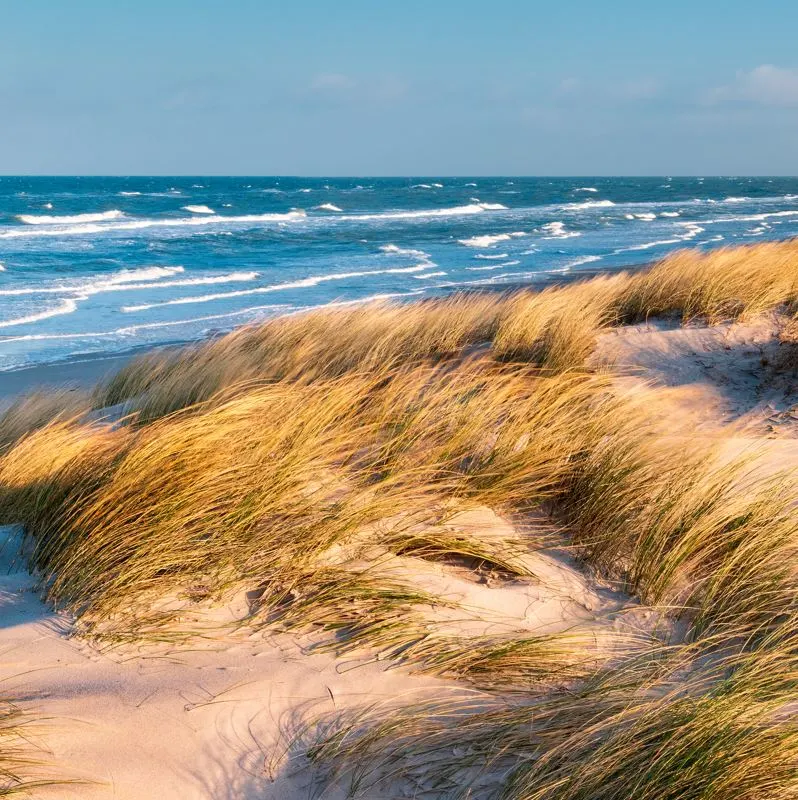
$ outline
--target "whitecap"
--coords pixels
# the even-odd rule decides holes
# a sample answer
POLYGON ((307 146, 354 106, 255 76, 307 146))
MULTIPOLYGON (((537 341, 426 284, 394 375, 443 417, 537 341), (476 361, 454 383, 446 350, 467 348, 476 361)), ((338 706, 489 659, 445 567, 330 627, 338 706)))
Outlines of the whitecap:
POLYGON ((83 224, 61 227, 14 228, 0 233, 0 239, 39 236, 51 236, 80 235, 120 231, 145 229, 155 227, 166 228, 187 226, 191 227, 223 223, 282 223, 303 220, 307 217, 302 209, 285 213, 274 213, 258 215, 227 216, 215 215, 198 215, 193 217, 165 218, 126 219, 105 224, 83 224))
POLYGON ((334 212, 342 212, 341 208, 331 203, 324 203, 314 207, 317 210, 324 210, 334 212))
POLYGON ((447 271, 436 271, 414 275, 412 277, 419 280, 436 277, 442 276, 447 274, 447 271))
POLYGON ((466 187, 476 187, 478 183, 470 182, 463 185, 466 187))
POLYGON ((464 216, 482 213, 487 210, 495 210, 497 206, 479 203, 447 208, 412 211, 395 211, 348 215, 337 218, 349 221, 370 221, 432 218, 433 217, 464 216))
POLYGON ((120 191, 117 195, 124 196, 140 196, 142 192, 136 191, 120 191))
POLYGON ((360 277, 389 274, 401 274, 419 272, 429 269, 430 264, 420 264, 411 267, 328 274, 319 276, 312 276, 303 279, 246 290, 181 298, 155 303, 124 307, 120 310, 126 313, 141 311, 166 306, 208 302, 290 289, 312 287, 324 282, 360 277))
POLYGON ((613 201, 604 199, 602 200, 590 200, 579 203, 566 204, 563 208, 570 210, 582 210, 594 208, 609 207, 616 205, 613 201))
POLYGON ((499 260, 508 258, 508 254, 504 253, 496 254, 487 254, 479 253, 472 256, 476 259, 495 260, 499 260))
POLYGON ((573 190, 575 192, 586 192, 595 193, 599 191, 597 188, 593 187, 580 187, 573 190))
POLYGON ((681 237, 682 240, 688 240, 705 231, 705 229, 699 225, 693 222, 687 222, 683 223, 679 223, 682 227, 686 228, 686 232, 681 237))
POLYGON ((469 247, 487 248, 501 241, 506 241, 512 238, 526 236, 525 232, 518 232, 476 236, 463 240, 459 240, 459 243, 469 247))
POLYGON ((77 310, 77 300, 72 298, 68 298, 63 300, 58 307, 47 310, 26 316, 4 321, 0 321, 0 328, 12 327, 14 326, 38 322, 53 317, 72 313, 77 310))
POLYGON ((671 244, 677 244, 684 241, 684 237, 670 239, 658 240, 636 245, 615 249, 612 254, 619 254, 627 252, 642 251, 661 246, 665 246, 671 244))
POLYGON ((125 289, 130 284, 143 281, 152 282, 183 273, 185 269, 181 266, 173 267, 150 267, 131 269, 126 269, 104 276, 94 276, 77 283, 73 281, 53 286, 39 286, 10 289, 0 289, 0 296, 20 296, 46 294, 66 294, 73 293, 86 296, 118 287, 125 289))
POLYGON ((574 260, 565 265, 566 268, 569 269, 574 267, 583 265, 589 263, 593 263, 602 259, 602 256, 592 255, 585 255, 574 260))
POLYGON ((212 215, 217 213, 213 209, 206 205, 188 205, 183 207, 182 206, 182 210, 188 211, 192 213, 199 214, 208 214, 212 215))
POLYGON ((729 196, 722 201, 725 203, 737 203, 750 201, 750 198, 746 197, 741 197, 729 196))
POLYGON ((49 210, 53 208, 53 204, 50 202, 46 202, 48 203, 44 203, 42 207, 49 210))
POLYGON ((22 222, 29 225, 61 225, 97 222, 118 219, 124 216, 123 212, 119 210, 110 210, 105 212, 90 213, 74 215, 55 216, 53 215, 18 215, 17 218, 22 222))
POLYGON ((652 212, 642 213, 634 214, 633 216, 638 219, 646 221, 652 221, 656 219, 657 215, 652 212))
POLYGON ((702 224, 719 224, 733 222, 738 222, 761 221, 768 218, 779 217, 784 217, 798 215, 798 210, 784 210, 786 211, 771 212, 752 215, 739 217, 732 217, 702 220, 702 224))
POLYGON ((380 251, 384 253, 400 255, 423 259, 429 259, 429 254, 421 250, 409 248, 402 248, 394 244, 387 244, 379 247, 380 251))
POLYGON ((572 238, 581 236, 581 233, 573 231, 567 231, 563 222, 559 221, 552 221, 541 226, 541 229, 550 235, 542 237, 544 239, 559 239, 572 238))
POLYGON ((673 212, 666 211, 660 213, 660 217, 679 217, 681 213, 677 211, 673 212))

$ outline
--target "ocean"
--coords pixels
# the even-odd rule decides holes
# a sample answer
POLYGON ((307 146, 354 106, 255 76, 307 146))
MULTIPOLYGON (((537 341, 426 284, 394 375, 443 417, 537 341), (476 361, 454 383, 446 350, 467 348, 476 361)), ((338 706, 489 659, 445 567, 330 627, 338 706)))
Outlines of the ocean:
POLYGON ((712 248, 798 235, 798 178, 382 178, 0 177, 0 371, 92 354, 116 353, 142 346, 192 340, 245 323, 334 303, 357 304, 373 298, 410 299, 440 295, 457 289, 534 284, 586 270, 616 270, 649 262, 682 247, 712 248))

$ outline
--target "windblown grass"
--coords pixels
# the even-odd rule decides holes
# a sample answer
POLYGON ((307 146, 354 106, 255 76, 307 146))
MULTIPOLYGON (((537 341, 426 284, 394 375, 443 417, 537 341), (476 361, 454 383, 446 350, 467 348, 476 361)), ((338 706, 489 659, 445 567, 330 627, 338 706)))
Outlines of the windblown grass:
POLYGON ((0 696, 0 797, 26 795, 35 787, 43 785, 43 782, 31 779, 31 773, 37 765, 33 757, 33 752, 23 732, 26 721, 21 711, 12 702, 0 696))
POLYGON ((597 374, 586 367, 597 337, 609 327, 664 314, 715 324, 775 310, 794 313, 798 283, 798 244, 790 242, 675 255, 647 270, 532 292, 465 294, 409 305, 346 306, 272 320, 190 348, 163 350, 137 358, 93 394, 96 408, 123 403, 134 415, 117 428, 90 420, 63 396, 22 402, 0 420, 0 522, 24 523, 46 597, 77 615, 79 632, 115 640, 176 631, 186 609, 246 590, 250 613, 240 624, 316 633, 315 646, 338 653, 359 650, 485 690, 464 703, 409 709, 358 721, 320 741, 310 754, 347 772, 355 764, 354 786, 408 769, 403 752, 412 754, 422 790, 433 773, 449 791, 476 769, 473 795, 516 800, 767 799, 798 797, 798 732, 785 710, 795 691, 798 578, 798 484, 793 474, 758 479, 751 457, 726 465, 712 450, 669 439, 641 395, 623 394, 610 372, 597 374), (459 636, 434 623, 430 610, 457 604, 398 576, 387 567, 401 557, 495 571, 503 580, 536 581, 532 553, 564 541, 583 566, 680 625, 681 644, 666 646, 667 631, 644 632, 621 658, 601 655, 582 629, 538 636, 530 630, 459 636), (459 511, 479 506, 544 522, 525 531, 493 539, 454 524, 459 511))
POLYGON ((790 798, 798 795, 798 727, 792 707, 798 667, 794 617, 751 652, 708 656, 716 641, 656 650, 593 677, 577 690, 540 697, 506 699, 492 695, 457 696, 398 708, 375 706, 323 730, 307 753, 357 794, 369 796, 399 776, 417 791, 436 790, 448 798, 592 800, 713 800, 790 798))
POLYGON ((24 437, 58 419, 65 420, 77 417, 90 409, 90 399, 85 393, 73 390, 49 390, 32 393, 17 400, 4 412, 0 414, 0 454, 24 437))

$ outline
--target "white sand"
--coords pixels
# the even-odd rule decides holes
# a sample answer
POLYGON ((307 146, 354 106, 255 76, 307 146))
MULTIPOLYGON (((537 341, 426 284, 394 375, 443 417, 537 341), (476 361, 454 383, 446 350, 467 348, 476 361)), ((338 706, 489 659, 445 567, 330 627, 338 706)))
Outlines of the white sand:
MULTIPOLYGON (((217 636, 189 648, 151 647, 145 652, 122 649, 104 653, 69 635, 70 620, 51 611, 38 598, 32 577, 18 564, 19 531, 8 527, 0 530, 5 542, 0 570, 0 680, 7 694, 20 699, 24 710, 48 720, 34 726, 35 740, 50 753, 47 769, 60 777, 92 781, 89 785, 53 787, 36 792, 42 798, 162 798, 166 800, 196 798, 257 798, 261 800, 299 800, 306 797, 312 776, 307 770, 293 776, 285 774, 284 749, 296 722, 310 715, 341 710, 428 692, 458 691, 456 684, 410 673, 408 669, 308 653, 309 638, 257 633, 217 636)), ((385 567, 393 575, 462 605, 458 610, 430 609, 429 618, 441 635, 506 635, 510 633, 549 633, 579 626, 603 654, 617 635, 652 626, 657 622, 622 594, 594 583, 561 553, 551 552, 529 556, 536 577, 491 585, 477 582, 468 570, 407 557, 394 557, 385 567)), ((484 529, 488 536, 509 525, 485 508, 466 513, 459 522, 484 529)), ((213 614, 214 623, 240 618, 246 609, 240 599, 213 614)), ((414 797, 415 788, 398 780, 394 788, 398 796, 414 797)))

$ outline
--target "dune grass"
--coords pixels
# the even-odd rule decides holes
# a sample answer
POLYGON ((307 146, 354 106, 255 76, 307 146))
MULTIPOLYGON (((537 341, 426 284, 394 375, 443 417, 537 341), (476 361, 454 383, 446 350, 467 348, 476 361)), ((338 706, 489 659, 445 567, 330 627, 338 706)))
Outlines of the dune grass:
POLYGON ((47 784, 48 782, 31 778, 31 774, 40 765, 34 757, 35 753, 25 734, 25 726, 30 722, 13 702, 0 695, 0 797, 21 796, 29 796, 30 790, 47 784))
POLYGON ((372 796, 398 775, 419 791, 436 789, 449 798, 608 800, 761 799, 792 798, 798 791, 798 729, 793 708, 796 673, 795 618, 751 652, 706 660, 707 646, 685 645, 661 650, 596 675, 575 690, 526 699, 474 694, 401 707, 374 706, 343 722, 338 718, 309 746, 309 757, 330 770, 329 779, 349 785, 357 795, 372 796))
POLYGON ((665 314, 714 324, 772 311, 795 313, 798 243, 786 243, 675 254, 647 270, 513 294, 464 294, 407 305, 379 304, 339 307, 273 320, 191 347, 157 351, 135 359, 93 393, 95 409, 123 403, 131 416, 114 426, 87 418, 84 398, 44 395, 20 402, 0 419, 0 523, 23 523, 46 598, 76 615, 78 632, 113 642, 178 633, 188 611, 245 590, 250 608, 241 625, 313 633, 316 647, 342 654, 358 650, 484 690, 462 702, 367 714, 317 742, 310 755, 361 785, 417 769, 421 785, 433 775, 451 792, 472 772, 473 798, 613 800, 668 798, 771 800, 798 796, 798 732, 784 709, 795 693, 798 578, 798 482, 793 474, 757 478, 753 455, 724 463, 712 449, 672 439, 647 404, 647 395, 621 391, 612 373, 587 367, 597 336, 610 327, 665 314), (531 554, 562 542, 584 567, 668 620, 662 631, 646 632, 622 656, 602 657, 580 629, 543 635, 522 631, 460 636, 434 624, 432 610, 454 604, 390 570, 396 559, 420 559, 462 569, 476 581, 488 569, 505 581, 536 581, 531 554), (497 539, 454 524, 459 510, 480 507, 541 523, 497 539))
POLYGON ((539 291, 523 290, 504 294, 471 292, 408 304, 376 303, 351 307, 335 307, 276 319, 242 329, 204 344, 152 352, 136 358, 96 390, 94 404, 101 408, 132 400, 145 422, 208 399, 233 386, 253 381, 294 380, 304 382, 422 362, 458 359, 471 348, 491 350, 498 359, 522 360, 548 371, 582 370, 599 334, 608 327, 665 315, 678 315, 683 321, 704 320, 710 324, 747 318, 779 308, 794 314, 797 296, 798 244, 793 240, 709 251, 685 250, 671 255, 646 270, 588 279, 539 291))

